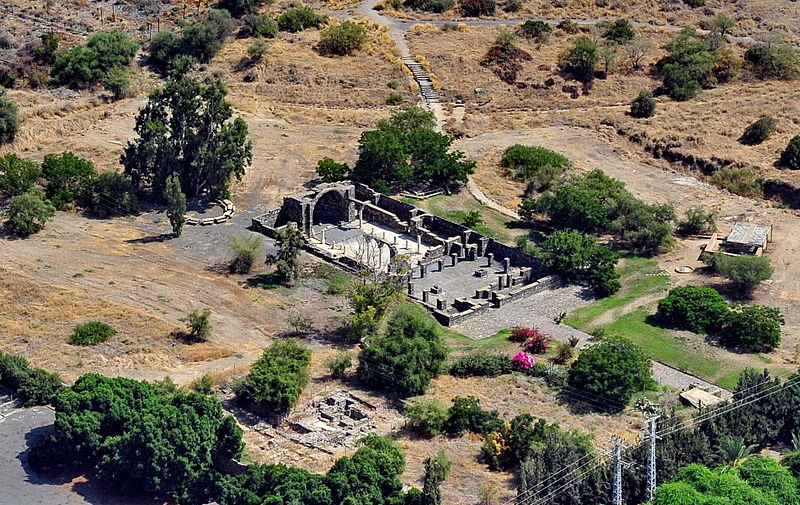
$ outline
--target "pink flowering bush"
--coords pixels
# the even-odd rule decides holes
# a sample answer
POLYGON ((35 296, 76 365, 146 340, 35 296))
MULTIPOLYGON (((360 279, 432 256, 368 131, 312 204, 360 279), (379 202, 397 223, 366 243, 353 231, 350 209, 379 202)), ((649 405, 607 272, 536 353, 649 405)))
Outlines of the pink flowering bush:
POLYGON ((535 364, 535 360, 533 356, 524 352, 520 352, 514 356, 511 360, 511 368, 516 371, 526 372, 535 364))

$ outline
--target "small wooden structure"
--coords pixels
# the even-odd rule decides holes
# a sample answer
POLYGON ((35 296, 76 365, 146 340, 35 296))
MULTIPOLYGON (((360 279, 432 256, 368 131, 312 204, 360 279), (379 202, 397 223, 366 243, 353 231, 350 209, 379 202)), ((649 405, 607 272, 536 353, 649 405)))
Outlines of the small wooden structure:
POLYGON ((772 226, 751 223, 735 222, 730 233, 723 239, 716 233, 712 234, 706 243, 702 248, 702 253, 715 253, 719 252, 730 255, 749 255, 760 256, 768 249, 768 244, 772 242, 772 226))

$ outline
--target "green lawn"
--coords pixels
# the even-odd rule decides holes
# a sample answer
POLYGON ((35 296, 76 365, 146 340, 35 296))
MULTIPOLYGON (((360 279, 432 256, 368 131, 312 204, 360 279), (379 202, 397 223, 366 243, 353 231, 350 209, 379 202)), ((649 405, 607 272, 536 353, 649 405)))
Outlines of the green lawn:
POLYGON ((411 198, 402 198, 403 202, 419 207, 432 214, 452 221, 461 224, 470 211, 479 211, 484 223, 473 228, 477 233, 494 238, 498 241, 511 244, 517 236, 523 236, 527 234, 527 230, 511 226, 514 220, 482 205, 469 194, 458 194, 454 195, 441 195, 422 200, 418 200, 411 198))

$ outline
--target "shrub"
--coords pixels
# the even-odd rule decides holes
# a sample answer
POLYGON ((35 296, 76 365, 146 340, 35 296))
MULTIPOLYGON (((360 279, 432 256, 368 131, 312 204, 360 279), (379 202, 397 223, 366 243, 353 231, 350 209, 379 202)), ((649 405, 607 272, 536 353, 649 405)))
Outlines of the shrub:
POLYGON ((295 333, 303 333, 309 331, 312 327, 312 320, 310 316, 303 312, 299 311, 292 311, 287 315, 287 320, 288 324, 292 327, 295 333))
POLYGON ((263 238, 257 234, 243 231, 234 233, 229 236, 229 244, 236 255, 229 265, 229 272, 236 274, 246 274, 250 272, 253 265, 263 252, 263 238))
POLYGON ((116 329, 109 325, 98 321, 93 321, 75 326, 73 334, 70 339, 70 344, 80 346, 93 346, 108 340, 117 333, 116 329))
POLYGON ((518 11, 522 8, 522 4, 521 0, 506 0, 502 7, 505 12, 509 13, 518 11))
POLYGON ((555 27, 563 31, 568 34, 577 34, 580 30, 580 26, 577 22, 567 19, 563 19, 555 27))
POLYGON ((455 0, 407 0, 401 4, 411 9, 429 12, 440 13, 452 9, 455 4, 455 0))
POLYGON ((17 104, 9 97, 0 92, 0 145, 13 142, 22 120, 19 114, 19 110, 17 104))
POLYGON ((235 26, 229 12, 225 10, 213 9, 208 12, 207 20, 193 23, 186 23, 181 26, 181 32, 179 37, 170 32, 164 31, 153 37, 148 46, 149 64, 162 73, 170 71, 173 64, 178 62, 180 56, 190 56, 197 61, 204 63, 209 63, 221 48, 226 38, 232 34, 235 26))
POLYGON ((187 324, 187 336, 189 340, 196 342, 205 342, 212 336, 213 327, 210 321, 211 312, 210 309, 205 309, 201 311, 194 310, 185 317, 179 320, 187 324))
POLYGON ((539 256, 543 266, 551 270, 569 281, 586 278, 593 289, 603 296, 614 292, 619 289, 618 274, 615 269, 618 258, 617 254, 608 248, 598 245, 596 238, 574 230, 557 230, 542 245, 539 256))
POLYGON ((632 40, 636 34, 628 19, 616 19, 614 22, 607 26, 602 36, 607 40, 608 40, 618 44, 623 44, 632 40))
POLYGON ((631 116, 635 118, 648 118, 655 115, 657 103, 653 97, 652 92, 646 90, 640 92, 640 94, 631 102, 630 109, 631 116))
POLYGON ((466 397, 457 397, 453 398, 453 404, 448 410, 448 418, 444 425, 444 431, 453 435, 462 435, 464 431, 468 431, 480 434, 487 434, 496 431, 500 431, 503 424, 498 415, 497 411, 485 411, 481 408, 477 399, 471 396, 466 397))
POLYGON ((795 135, 789 142, 786 148, 782 153, 779 162, 780 165, 786 168, 794 170, 800 170, 800 135, 795 135))
POLYGON ((365 27, 359 24, 350 21, 346 21, 338 25, 330 26, 322 31, 318 45, 319 52, 324 55, 349 55, 361 49, 367 38, 367 31, 365 27))
POLYGON ((757 174, 749 169, 727 168, 723 168, 714 172, 711 177, 713 184, 734 194, 747 197, 753 197, 763 195, 762 186, 757 174))
POLYGON ((600 56, 599 51, 597 46, 589 37, 581 36, 574 41, 573 45, 559 56, 559 64, 562 69, 571 74, 579 81, 587 83, 593 80, 600 56))
POLYGON ((399 105, 405 103, 405 98, 403 95, 396 93, 392 93, 387 97, 386 104, 389 105, 399 105))
POLYGON ((42 174, 40 166, 33 162, 21 158, 14 154, 9 153, 0 157, 0 190, 8 196, 15 196, 20 195, 32 189, 36 182, 42 174))
POLYGON ((185 215, 187 208, 186 201, 186 197, 182 190, 180 180, 177 174, 174 174, 167 178, 163 194, 163 198, 167 205, 166 210, 166 214, 170 222, 175 237, 180 237, 185 221, 185 215))
POLYGON ((448 411, 436 398, 420 398, 414 402, 405 409, 404 414, 410 421, 411 427, 424 436, 431 437, 438 435, 442 430, 448 419, 448 411))
POLYGON ((252 65, 258 63, 269 50, 269 46, 262 38, 258 38, 248 47, 247 52, 248 63, 252 65))
POLYGON ((284 11, 278 18, 278 26, 281 31, 298 32, 310 28, 319 26, 323 22, 324 17, 314 12, 312 8, 307 6, 301 6, 284 11))
POLYGON ((535 190, 546 189, 569 165, 569 161, 565 156, 545 148, 537 146, 527 146, 516 144, 506 149, 501 159, 501 166, 511 171, 517 179, 528 182, 535 190))
POLYGON ((539 332, 537 328, 517 327, 513 327, 509 333, 508 339, 513 342, 523 343, 533 336, 535 332, 539 332))
POLYGON ((532 334, 528 340, 522 345, 525 351, 532 354, 545 354, 550 344, 550 337, 537 329, 539 328, 533 328, 532 334))
POLYGON ((343 352, 337 354, 326 359, 324 364, 326 368, 330 372, 331 376, 337 379, 344 379, 345 371, 352 366, 352 360, 350 354, 343 352))
POLYGON ((24 358, 0 352, 0 384, 21 396, 24 400, 24 406, 29 407, 37 405, 43 405, 51 403, 62 387, 62 382, 59 376, 37 368, 30 368, 28 361, 24 358))
POLYGON ((553 27, 544 21, 536 20, 527 20, 519 26, 517 31, 519 35, 526 38, 533 39, 538 42, 546 42, 549 35, 553 30, 553 27))
POLYGON ((778 308, 756 305, 741 305, 730 311, 726 320, 724 329, 721 334, 720 339, 723 344, 739 347, 743 347, 754 350, 764 350, 768 351, 776 348, 780 345, 781 337, 781 326, 786 322, 778 308))
POLYGON ((507 356, 496 354, 474 354, 461 357, 451 364, 449 371, 450 375, 461 378, 477 376, 482 377, 493 377, 510 373, 510 364, 507 356))
POLYGON ((696 37, 694 29, 686 28, 667 45, 669 54, 657 64, 661 69, 664 87, 673 100, 683 101, 688 100, 695 96, 704 84, 712 84, 708 76, 712 76, 716 59, 715 55, 710 52, 707 42, 696 37))
POLYGON ((480 213, 480 211, 476 210, 472 210, 466 214, 463 220, 463 225, 469 228, 474 228, 483 224, 483 219, 480 213))
POLYGON ((786 80, 797 79, 800 75, 800 55, 794 47, 772 33, 761 37, 762 41, 749 47, 745 53, 745 59, 756 72, 760 73, 763 78, 774 78, 786 80))
POLYGON ((658 302, 658 316, 668 323, 676 327, 685 328, 700 334, 708 334, 716 332, 722 328, 729 311, 728 304, 724 299, 715 289, 697 286, 682 286, 670 290, 669 295, 658 302))
POLYGON ((251 14, 243 17, 241 26, 237 35, 238 37, 243 38, 255 37, 272 38, 276 37, 278 32, 278 23, 266 14, 258 15, 251 14))
POLYGON ((753 256, 747 255, 735 256, 731 256, 720 254, 706 255, 704 261, 708 262, 713 269, 720 275, 730 280, 735 288, 742 294, 747 295, 751 292, 764 280, 768 279, 773 273, 769 259, 763 256, 753 256))
POLYGON ((42 176, 47 180, 46 193, 48 198, 56 207, 60 208, 81 198, 87 197, 94 184, 97 175, 93 163, 86 159, 80 158, 69 152, 64 152, 59 155, 51 154, 45 155, 41 168, 42 176))
POLYGON ((762 116, 759 119, 747 126, 739 140, 742 143, 746 145, 755 145, 763 143, 776 129, 774 117, 769 116, 762 116))
POLYGON ((683 0, 685 4, 693 8, 697 8, 701 7, 705 5, 705 0, 683 0))
POLYGON ((402 305, 395 312, 389 321, 383 334, 373 338, 368 346, 362 350, 359 356, 358 375, 364 381, 375 386, 391 389, 394 393, 405 396, 418 395, 424 393, 432 379, 440 374, 446 358, 447 349, 442 340, 440 328, 430 315, 415 306, 402 305))
POLYGON ((130 177, 124 174, 109 171, 99 174, 89 196, 89 207, 97 216, 106 217, 118 215, 128 215, 136 212, 137 201, 130 177))
POLYGON ((33 187, 26 192, 20 195, 14 196, 10 201, 7 215, 8 219, 7 223, 11 230, 19 236, 26 237, 42 229, 47 221, 51 220, 55 214, 56 210, 54 206, 47 200, 43 190, 38 187, 33 187))
POLYGON ((572 346, 566 343, 558 343, 556 355, 554 359, 555 362, 566 365, 575 357, 575 347, 572 346))
POLYGON ((339 163, 329 157, 325 157, 318 162, 316 171, 318 176, 322 179, 323 182, 328 183, 340 181, 345 179, 350 171, 348 164, 339 163))
POLYGON ((700 206, 687 209, 684 219, 678 222, 677 227, 677 232, 682 235, 695 235, 705 233, 713 233, 717 229, 716 222, 717 212, 714 210, 707 210, 700 206))
POLYGON ((107 72, 100 80, 101 83, 105 89, 112 93, 112 97, 117 100, 130 96, 131 84, 129 77, 129 72, 126 68, 116 67, 107 72))
POLYGON ((784 455, 781 464, 789 470, 795 478, 800 478, 800 449, 796 449, 785 454, 784 455))
POLYGON ((496 7, 495 0, 459 0, 459 7, 462 15, 468 17, 477 17, 494 15, 496 7))
POLYGON ((244 15, 251 15, 257 13, 260 7, 264 5, 272 2, 272 0, 220 0, 217 8, 228 10, 234 17, 240 17, 244 15))
POLYGON ((581 352, 569 371, 568 382, 570 386, 610 400, 604 403, 602 410, 621 411, 628 403, 634 392, 639 391, 652 382, 650 360, 642 351, 628 339, 613 337, 605 337, 601 343, 589 347, 581 352))
POLYGON ((238 394, 240 399, 267 412, 286 413, 295 405, 302 390, 309 383, 309 367, 311 360, 311 350, 291 340, 274 343, 266 349, 260 358, 253 365, 238 394))

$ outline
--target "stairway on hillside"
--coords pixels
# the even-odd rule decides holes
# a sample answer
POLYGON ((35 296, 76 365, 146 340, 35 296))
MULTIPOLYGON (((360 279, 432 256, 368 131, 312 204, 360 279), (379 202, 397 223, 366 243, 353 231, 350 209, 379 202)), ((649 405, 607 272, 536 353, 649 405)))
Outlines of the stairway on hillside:
POLYGON ((416 59, 410 56, 402 57, 403 62, 412 73, 414 79, 420 87, 420 93, 422 96, 424 101, 429 105, 440 104, 440 95, 433 85, 430 75, 416 59))

